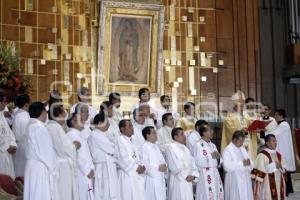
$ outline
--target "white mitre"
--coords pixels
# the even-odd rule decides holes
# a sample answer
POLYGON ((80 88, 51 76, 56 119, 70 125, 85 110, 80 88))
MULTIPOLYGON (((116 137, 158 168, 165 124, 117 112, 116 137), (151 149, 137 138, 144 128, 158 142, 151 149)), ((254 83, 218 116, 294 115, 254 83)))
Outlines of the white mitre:
POLYGON ((242 91, 238 90, 237 92, 233 94, 231 99, 233 100, 231 101, 238 102, 244 102, 246 98, 245 97, 244 93, 242 91))

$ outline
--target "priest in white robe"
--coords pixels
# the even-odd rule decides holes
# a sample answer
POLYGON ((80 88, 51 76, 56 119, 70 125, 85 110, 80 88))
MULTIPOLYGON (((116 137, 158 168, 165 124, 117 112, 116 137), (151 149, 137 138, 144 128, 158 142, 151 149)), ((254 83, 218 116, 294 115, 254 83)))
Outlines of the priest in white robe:
POLYGON ((79 102, 75 104, 71 107, 71 114, 75 112, 76 111, 76 107, 80 104, 89 106, 88 107, 88 117, 87 121, 89 124, 92 123, 94 117, 97 113, 96 109, 89 104, 91 98, 90 94, 89 89, 85 87, 80 87, 77 93, 78 99, 79 102))
POLYGON ((280 200, 285 200, 285 169, 284 159, 280 153, 276 151, 277 142, 276 137, 272 134, 270 134, 265 137, 265 144, 266 148, 259 153, 255 162, 254 168, 251 173, 252 177, 255 181, 254 190, 254 200, 271 200, 275 199, 280 200))
POLYGON ((30 120, 30 117, 28 112, 29 106, 31 102, 30 97, 27 95, 22 95, 18 96, 15 102, 18 108, 17 112, 16 112, 13 120, 12 129, 15 135, 18 147, 18 150, 15 155, 14 160, 16 177, 24 177, 26 161, 25 152, 26 147, 25 144, 25 139, 27 135, 26 130, 28 124, 30 120))
POLYGON ((171 113, 167 113, 162 116, 163 123, 164 124, 157 132, 157 134, 158 138, 157 143, 164 156, 165 156, 166 148, 167 150, 168 145, 174 142, 172 138, 172 133, 171 135, 172 130, 174 127, 174 119, 171 113))
POLYGON ((82 132, 84 129, 84 121, 79 114, 73 113, 69 119, 68 118, 67 124, 70 128, 67 134, 71 140, 73 142, 78 141, 81 145, 80 149, 78 149, 77 154, 77 165, 79 185, 79 192, 80 200, 94 200, 93 185, 94 173, 95 167, 94 167, 92 158, 85 134, 82 132))
POLYGON ((112 103, 108 101, 104 101, 100 106, 100 111, 104 112, 106 117, 108 121, 108 128, 106 136, 112 141, 110 142, 116 143, 117 140, 120 135, 120 133, 118 125, 114 119, 113 118, 113 105, 112 103))
POLYGON ((15 178, 15 174, 14 167, 13 158, 12 156, 16 153, 17 147, 16 140, 14 135, 8 124, 7 120, 5 119, 4 112, 5 107, 7 103, 6 101, 6 97, 1 92, 0 94, 0 129, 1 127, 0 134, 0 174, 4 174, 8 175, 13 179, 15 178))
POLYGON ((67 135, 65 130, 66 128, 65 119, 67 114, 62 105, 54 105, 54 104, 50 106, 48 116, 49 116, 49 120, 46 126, 47 126, 50 135, 52 139, 55 151, 58 157, 57 178, 55 181, 56 188, 58 196, 54 199, 61 200, 59 199, 68 200, 79 200, 78 174, 77 165, 77 151, 80 147, 80 143, 77 141, 72 141, 67 135))
POLYGON ((216 146, 210 141, 213 137, 213 131, 207 126, 200 126, 198 129, 201 139, 194 145, 193 150, 193 154, 199 173, 199 182, 197 183, 196 196, 196 200, 224 200, 224 193, 223 184, 221 178, 219 174, 218 168, 221 156, 218 151, 216 146))
POLYGON ((168 199, 173 200, 194 200, 193 189, 193 183, 198 182, 199 174, 196 166, 195 161, 187 147, 185 145, 185 137, 184 132, 182 128, 174 128, 172 131, 172 137, 175 142, 169 145, 166 152, 166 159, 168 166, 170 175, 168 185, 168 199))
POLYGON ((286 192, 287 194, 292 193, 293 193, 293 187, 291 177, 291 172, 292 172, 296 171, 295 158, 293 144, 292 135, 290 126, 286 120, 285 122, 285 110, 281 109, 275 111, 275 118, 278 124, 275 130, 270 133, 274 134, 277 140, 277 146, 276 150, 282 155, 285 161, 287 173, 286 192))
POLYGON ((204 120, 198 120, 195 125, 195 130, 194 130, 186 135, 186 145, 191 152, 192 152, 194 144, 196 144, 201 138, 200 133, 199 135, 198 129, 203 126, 204 126, 208 127, 208 123, 204 120))
POLYGON ((47 119, 47 113, 44 107, 44 104, 40 102, 36 102, 31 104, 29 108, 29 112, 31 119, 27 128, 26 149, 26 158, 27 158, 24 181, 25 179, 24 188, 24 200, 50 200, 55 199, 56 194, 54 181, 56 177, 57 156, 53 146, 52 140, 47 128, 46 129, 45 123, 47 119))
POLYGON ((154 127, 145 127, 142 132, 144 137, 146 141, 142 149, 142 156, 143 164, 145 165, 146 169, 145 189, 146 195, 146 200, 166 200, 166 191, 165 174, 168 169, 164 158, 158 146, 155 144, 157 140, 157 134, 154 127))
POLYGON ((89 136, 88 142, 92 156, 95 167, 95 179, 94 194, 96 200, 120 200, 119 187, 117 172, 116 161, 116 154, 115 143, 110 140, 108 136, 109 123, 108 122, 104 112, 100 111, 94 118, 94 124, 95 128, 92 132, 90 138, 89 136))
POLYGON ((246 150, 243 146, 245 139, 245 134, 241 131, 234 131, 232 138, 232 142, 224 149, 223 154, 223 165, 225 172, 225 180, 224 184, 225 188, 225 200, 241 199, 246 200, 253 200, 253 194, 251 178, 250 174, 253 168, 253 163, 251 160, 249 155, 246 150))
POLYGON ((121 135, 118 140, 116 145, 118 154, 117 158, 118 160, 118 175, 120 187, 120 192, 121 200, 145 200, 146 196, 145 195, 145 167, 140 158, 140 152, 136 145, 132 140, 133 131, 133 127, 130 120, 121 120, 119 124, 121 135))

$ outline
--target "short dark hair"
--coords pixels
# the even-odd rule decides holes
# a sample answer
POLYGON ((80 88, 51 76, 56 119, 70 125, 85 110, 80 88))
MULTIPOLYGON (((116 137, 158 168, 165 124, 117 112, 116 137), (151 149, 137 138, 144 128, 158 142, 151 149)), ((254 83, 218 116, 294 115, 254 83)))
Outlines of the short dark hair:
POLYGON ((29 112, 30 118, 36 118, 40 117, 43 111, 45 111, 45 108, 43 103, 41 102, 36 102, 32 103, 29 107, 29 112))
POLYGON ((162 95, 160 98, 160 102, 163 102, 166 98, 170 98, 170 96, 166 95, 162 95))
POLYGON ((15 100, 15 103, 18 108, 22 108, 24 107, 26 103, 30 103, 30 99, 29 95, 25 94, 24 94, 17 96, 15 100))
POLYGON ((185 103, 184 107, 184 111, 185 111, 191 107, 191 106, 195 107, 195 104, 192 102, 189 102, 185 103))
POLYGON ((120 100, 121 96, 119 93, 115 92, 111 93, 110 93, 109 97, 109 101, 112 102, 114 100, 120 100))
POLYGON ((273 134, 269 134, 267 135, 266 135, 264 139, 266 144, 268 142, 272 139, 270 138, 275 138, 277 137, 273 134))
POLYGON ((142 94, 144 94, 146 92, 150 92, 148 88, 141 88, 138 93, 138 96, 140 100, 142 96, 142 94))
POLYGON ((67 124, 68 127, 72 128, 74 126, 73 122, 74 118, 75 120, 77 116, 77 113, 75 112, 71 114, 67 120, 66 124, 67 124))
POLYGON ((204 133, 205 132, 209 130, 209 128, 205 126, 200 126, 199 128, 198 126, 198 131, 201 137, 203 137, 204 133))
POLYGON ((48 115, 48 116, 50 120, 54 120, 56 118, 60 115, 64 113, 66 111, 63 109, 63 105, 61 103, 60 105, 58 104, 54 105, 53 105, 49 108, 48 115))
POLYGON ((124 119, 120 121, 119 124, 119 129, 122 130, 120 129, 126 127, 127 122, 131 122, 130 121, 129 119, 124 119))
POLYGON ((278 109, 274 112, 277 113, 284 118, 286 118, 286 113, 284 109, 278 109))
POLYGON ((179 131, 183 131, 183 129, 179 127, 175 127, 177 128, 173 128, 171 134, 173 140, 175 140, 175 136, 177 136, 179 132, 179 131))
POLYGON ((248 97, 245 101, 246 104, 250 102, 255 102, 254 98, 250 97, 248 97))
POLYGON ((238 130, 234 132, 232 136, 232 141, 237 140, 239 140, 241 138, 245 138, 245 135, 244 131, 238 130))
MULTIPOLYGON (((203 120, 198 120, 195 124, 195 130, 196 130, 200 127, 205 125, 209 125, 207 121, 203 120)), ((198 130, 198 132, 199 132, 199 131, 198 130)))
POLYGON ((164 126, 165 124, 165 122, 168 118, 168 116, 172 116, 172 113, 165 113, 162 117, 162 122, 164 126))
POLYGON ((112 103, 109 101, 103 101, 100 106, 100 110, 102 111, 106 110, 109 106, 112 106, 112 103))
POLYGON ((148 126, 144 128, 143 127, 142 134, 145 140, 147 140, 147 135, 150 135, 151 133, 151 129, 155 129, 154 128, 153 126, 148 126))
POLYGON ((103 110, 99 110, 101 111, 94 117, 93 122, 94 125, 98 125, 101 121, 101 123, 105 121, 105 114, 103 110))

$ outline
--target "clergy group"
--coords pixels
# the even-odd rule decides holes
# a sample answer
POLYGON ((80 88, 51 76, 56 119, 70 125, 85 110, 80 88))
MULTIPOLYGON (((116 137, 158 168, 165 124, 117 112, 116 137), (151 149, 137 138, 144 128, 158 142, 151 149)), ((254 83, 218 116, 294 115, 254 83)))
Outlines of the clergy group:
POLYGON ((14 100, 14 107, 8 107, 5 94, 0 93, 0 174, 8 175, 13 179, 20 177, 24 178, 24 200, 195 200, 282 200, 293 191, 290 174, 296 171, 291 130, 290 126, 285 120, 285 111, 281 109, 276 110, 274 118, 270 116, 271 106, 263 105, 258 109, 253 98, 246 98, 240 90, 232 96, 233 107, 223 119, 223 124, 220 149, 213 142, 214 134, 212 126, 207 121, 198 118, 194 103, 188 102, 183 106, 184 113, 180 115, 172 110, 170 95, 164 95, 160 97, 161 106, 157 107, 151 103, 150 90, 142 87, 137 94, 139 99, 132 107, 129 117, 124 118, 121 109, 121 94, 113 93, 96 109, 90 105, 90 93, 88 88, 83 87, 78 90, 78 102, 70 108, 65 108, 59 91, 51 91, 49 101, 45 102, 32 102, 27 94, 18 95, 14 100), (267 121, 268 125, 262 130, 249 131, 248 127, 254 120, 267 121))

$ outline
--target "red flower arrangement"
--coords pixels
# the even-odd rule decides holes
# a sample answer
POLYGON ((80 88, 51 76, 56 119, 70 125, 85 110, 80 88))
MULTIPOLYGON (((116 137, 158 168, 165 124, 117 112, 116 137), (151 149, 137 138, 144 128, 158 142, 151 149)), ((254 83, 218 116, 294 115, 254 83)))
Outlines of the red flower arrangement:
POLYGON ((5 89, 13 90, 17 93, 26 93, 30 91, 27 91, 31 88, 30 81, 27 77, 20 73, 19 68, 19 58, 13 51, 11 47, 8 47, 0 43, 0 88, 5 89))

